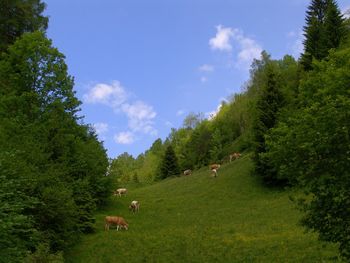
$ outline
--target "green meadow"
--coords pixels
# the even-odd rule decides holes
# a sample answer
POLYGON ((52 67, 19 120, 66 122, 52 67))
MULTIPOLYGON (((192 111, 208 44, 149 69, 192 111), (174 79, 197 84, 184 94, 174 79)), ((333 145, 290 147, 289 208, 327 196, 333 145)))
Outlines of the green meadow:
POLYGON ((248 155, 240 159, 226 164, 219 169, 217 178, 212 178, 209 170, 203 168, 186 177, 170 178, 155 184, 141 187, 128 187, 128 195, 120 197, 114 197, 110 205, 96 214, 96 225, 97 231, 93 234, 83 236, 82 240, 66 254, 66 261, 70 263, 127 262, 278 262, 338 262, 336 246, 318 241, 317 237, 314 233, 305 232, 304 228, 298 225, 301 214, 289 197, 298 194, 293 190, 281 191, 263 187, 257 178, 251 176, 252 164, 248 155), (123 216, 129 224, 129 230, 116 231, 115 227, 108 231, 104 231, 104 219, 105 215, 114 215, 123 216), (128 210, 128 206, 132 200, 139 200, 141 204, 139 213, 133 214, 128 210))

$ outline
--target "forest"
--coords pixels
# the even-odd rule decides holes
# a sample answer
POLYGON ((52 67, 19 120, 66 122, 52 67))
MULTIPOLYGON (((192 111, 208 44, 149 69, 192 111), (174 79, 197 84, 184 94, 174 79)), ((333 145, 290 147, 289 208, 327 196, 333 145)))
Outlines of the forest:
POLYGON ((300 189, 304 194, 294 200, 303 215, 300 223, 308 230, 318 233, 319 239, 339 245, 339 255, 346 261, 350 260, 350 20, 343 16, 335 0, 311 0, 306 12, 304 34, 304 52, 298 60, 289 54, 280 59, 272 59, 268 51, 263 51, 260 58, 253 61, 250 70, 250 77, 243 86, 241 93, 231 95, 217 113, 206 119, 202 113, 190 113, 184 120, 180 128, 173 128, 165 140, 157 139, 149 149, 135 158, 130 153, 124 153, 113 159, 108 159, 103 143, 98 139, 96 131, 79 116, 81 102, 74 92, 74 78, 68 74, 65 57, 45 35, 50 22, 43 14, 46 5, 40 0, 20 0, 12 1, 0 0, 0 171, 0 262, 63 262, 65 251, 83 235, 95 231, 95 212, 109 203, 112 191, 118 186, 133 184, 139 187, 157 183, 168 178, 178 177, 187 169, 196 170, 214 163, 228 163, 230 153, 237 152, 251 155, 254 166, 250 175, 259 178, 266 189, 300 189))

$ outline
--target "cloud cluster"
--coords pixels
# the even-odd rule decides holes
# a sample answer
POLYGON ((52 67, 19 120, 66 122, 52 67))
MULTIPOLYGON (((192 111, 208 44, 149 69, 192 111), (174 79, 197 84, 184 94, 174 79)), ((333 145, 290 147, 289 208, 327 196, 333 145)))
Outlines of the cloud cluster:
POLYGON ((98 135, 102 135, 106 133, 106 131, 107 133, 109 128, 107 123, 96 123, 92 125, 94 126, 93 127, 96 132, 98 135))
POLYGON ((227 51, 231 51, 232 47, 230 41, 230 37, 231 39, 233 35, 233 31, 232 29, 228 27, 226 28, 221 25, 219 25, 216 27, 217 31, 215 37, 214 37, 209 40, 209 44, 212 49, 215 50, 227 51))
POLYGON ((176 116, 183 116, 181 115, 185 114, 185 110, 181 109, 182 110, 178 110, 176 113, 176 116))
POLYGON ((127 95, 124 89, 121 85, 119 81, 114 81, 109 85, 110 84, 99 83, 94 86, 90 89, 88 93, 83 96, 84 101, 88 103, 92 103, 95 104, 100 103, 114 108, 119 106, 126 101, 127 97, 127 95))
MULTIPOLYGON (((135 133, 139 133, 151 135, 156 135, 157 131, 154 127, 154 118, 156 117, 156 113, 153 108, 153 107, 140 100, 136 101, 130 101, 129 97, 125 89, 120 83, 119 81, 113 81, 111 84, 101 83, 96 84, 89 88, 89 90, 83 97, 84 102, 92 104, 103 104, 113 109, 115 113, 124 113, 128 120, 128 127, 129 131, 120 132, 114 136, 115 142, 122 144, 132 144, 135 140, 135 133)), ((93 126, 99 135, 106 133, 108 130, 108 124, 102 123, 97 123, 93 126)))
POLYGON ((215 36, 209 40, 209 45, 211 49, 216 50, 228 52, 232 51, 234 45, 238 49, 235 65, 239 68, 245 69, 249 67, 254 59, 260 58, 261 53, 263 49, 255 40, 246 36, 243 31, 237 28, 223 27, 221 24, 216 27, 217 31, 215 36))
POLYGON ((134 134, 132 132, 128 131, 126 132, 121 132, 115 135, 114 137, 114 141, 119 144, 131 144, 133 143, 135 139, 134 138, 134 134))
POLYGON ((263 51, 260 45, 254 40, 250 38, 244 36, 243 32, 237 29, 236 29, 235 33, 234 38, 240 46, 240 50, 238 54, 238 64, 242 65, 246 65, 250 66, 251 62, 255 59, 261 58, 260 57, 262 51, 263 51))
POLYGON ((154 121, 152 120, 156 117, 156 113, 153 109, 152 106, 150 106, 141 101, 137 101, 132 104, 123 104, 121 108, 123 112, 127 115, 128 119, 129 127, 132 131, 137 132, 142 132, 146 134, 156 135, 157 134, 157 130, 153 127, 154 121))

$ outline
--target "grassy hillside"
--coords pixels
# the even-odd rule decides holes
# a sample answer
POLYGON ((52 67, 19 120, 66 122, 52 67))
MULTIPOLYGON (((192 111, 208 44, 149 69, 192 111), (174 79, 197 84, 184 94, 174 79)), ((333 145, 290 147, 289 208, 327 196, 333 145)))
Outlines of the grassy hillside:
POLYGON ((250 176, 251 163, 247 155, 241 159, 229 164, 224 165, 219 171, 219 177, 213 179, 207 169, 202 169, 191 176, 171 179, 153 185, 129 190, 128 196, 116 197, 108 210, 99 212, 97 216, 97 233, 85 236, 82 241, 66 255, 67 262, 73 263, 82 262, 86 263, 109 262, 270 262, 336 262, 336 248, 328 244, 320 243, 314 234, 304 233, 304 229, 297 225, 300 215, 289 199, 290 192, 275 191, 262 187, 256 179, 250 176), (119 215, 124 217, 129 224, 129 230, 117 232, 115 228, 105 233, 103 220, 106 215, 119 215), (127 207, 132 200, 138 200, 142 203, 138 214, 133 214, 128 211, 127 207))

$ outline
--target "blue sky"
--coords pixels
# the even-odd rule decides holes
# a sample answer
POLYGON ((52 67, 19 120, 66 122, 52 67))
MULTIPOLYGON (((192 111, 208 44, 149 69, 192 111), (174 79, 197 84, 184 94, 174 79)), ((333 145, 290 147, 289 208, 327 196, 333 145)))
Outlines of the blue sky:
MULTIPOLYGON (((113 158, 126 151, 135 156, 148 149, 157 138, 165 139, 172 127, 179 128, 187 114, 202 112, 207 116, 217 110, 221 102, 234 93, 240 92, 243 84, 249 77, 249 66, 254 58, 258 58, 261 51, 266 50, 275 59, 289 53, 297 58, 302 50, 302 28, 304 24, 305 12, 309 2, 304 0, 128 0, 44 0, 47 5, 46 13, 49 17, 48 37, 53 40, 53 45, 65 54, 70 73, 75 79, 75 91, 82 102, 81 113, 84 117, 85 122, 94 125, 99 137, 103 141, 109 157, 113 158)), ((338 4, 343 11, 350 6, 348 1, 340 0, 338 4)))

